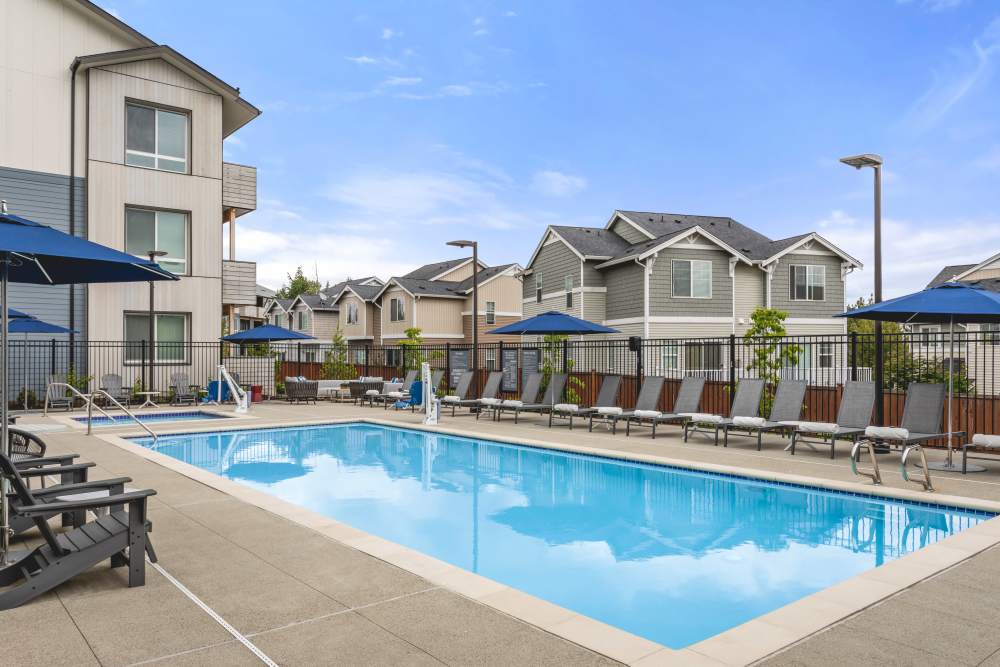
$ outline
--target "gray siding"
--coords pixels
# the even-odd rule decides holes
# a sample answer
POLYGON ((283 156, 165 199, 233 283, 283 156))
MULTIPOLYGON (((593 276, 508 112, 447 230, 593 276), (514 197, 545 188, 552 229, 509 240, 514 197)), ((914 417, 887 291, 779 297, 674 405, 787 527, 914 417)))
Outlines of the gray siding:
POLYGON ((222 203, 224 208, 236 208, 240 214, 251 211, 256 210, 257 186, 257 171, 255 167, 223 162, 223 196, 222 203))
POLYGON ((790 318, 814 318, 829 317, 844 310, 844 283, 841 277, 841 260, 838 256, 816 255, 801 255, 792 253, 783 257, 779 260, 772 279, 771 288, 771 307, 788 312, 790 318), (825 297, 823 301, 791 300, 790 295, 790 271, 789 267, 794 264, 817 265, 825 265, 825 297))
POLYGON ((628 243, 633 244, 651 240, 645 235, 629 223, 619 220, 611 226, 610 230, 627 241, 628 243))
POLYGON ((236 305, 256 305, 256 262, 245 261, 224 260, 222 264, 222 303, 236 305))
POLYGON ((580 258, 560 241, 543 246, 531 267, 533 273, 523 281, 523 298, 534 298, 538 276, 542 275, 543 285, 543 293, 560 292, 564 291, 564 281, 566 276, 570 276, 573 281, 573 287, 580 287, 580 258))
POLYGON ((669 316, 732 317, 732 282, 729 276, 729 254, 722 250, 686 249, 678 246, 674 246, 660 252, 654 265, 650 281, 651 302, 650 311, 651 316, 669 316), (712 261, 712 295, 711 299, 672 297, 671 264, 674 259, 701 260, 712 261))
MULTIPOLYGON (((0 167, 0 199, 7 200, 9 212, 69 233, 69 177, 65 176, 0 167)), ((77 340, 86 340, 86 285, 56 286, 11 284, 9 288, 10 306, 55 324, 75 328, 79 333, 77 340), (69 317, 70 289, 75 292, 74 317, 69 317)), ((75 235, 86 238, 86 194, 85 179, 77 177, 74 188, 76 225, 75 235)), ((66 336, 28 336, 47 340, 66 336)))
POLYGON ((584 278, 584 287, 601 287, 605 286, 605 279, 603 273, 594 268, 600 262, 592 260, 584 262, 583 272, 584 278))
POLYGON ((644 293, 644 268, 633 262, 627 262, 604 269, 604 275, 607 286, 606 301, 606 319, 611 320, 638 317, 642 317, 644 313, 643 299, 644 293))

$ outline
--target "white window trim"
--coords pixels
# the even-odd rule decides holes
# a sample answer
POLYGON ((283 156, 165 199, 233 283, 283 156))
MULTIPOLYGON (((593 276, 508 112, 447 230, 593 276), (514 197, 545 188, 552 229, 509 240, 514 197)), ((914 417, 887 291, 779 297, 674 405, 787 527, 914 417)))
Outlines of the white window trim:
MULTIPOLYGON (((190 351, 191 318, 190 313, 167 311, 153 311, 154 320, 162 316, 178 316, 184 318, 184 337, 182 342, 184 353, 183 359, 177 360, 170 359, 166 360, 154 359, 153 364, 167 366, 174 365, 178 366, 191 364, 190 351)), ((124 342, 125 348, 122 361, 127 365, 132 364, 139 364, 143 362, 142 358, 130 358, 128 354, 132 346, 139 343, 131 342, 126 339, 124 342)), ((122 320, 123 334, 125 333, 126 321, 129 316, 147 318, 147 332, 149 311, 124 311, 122 320)), ((153 331, 154 339, 152 343, 154 354, 159 352, 158 339, 158 324, 154 324, 153 331)))
POLYGON ((404 302, 402 297, 390 297, 390 322, 404 322, 406 318, 405 313, 404 302), (393 304, 398 303, 399 316, 397 319, 397 308, 393 304))
MULTIPOLYGON (((124 162, 126 166, 163 171, 170 173, 191 174, 190 156, 191 148, 191 116, 190 112, 161 108, 152 104, 126 100, 125 104, 126 108, 125 129, 127 133, 127 108, 130 106, 149 109, 153 110, 155 114, 164 113, 171 113, 183 116, 185 120, 184 129, 185 127, 184 145, 185 155, 183 159, 184 167, 182 171, 163 169, 157 166, 159 159, 177 162, 182 160, 174 156, 164 155, 127 148, 127 135, 125 139, 125 157, 124 162), (150 157, 154 159, 154 166, 149 166, 130 164, 127 159, 130 154, 139 156, 150 157)), ((154 145, 158 149, 159 134, 158 123, 158 117, 154 114, 154 145)))
POLYGON ((496 321, 496 305, 495 301, 487 301, 486 305, 485 324, 490 325, 495 325, 496 321))
MULTIPOLYGON (((157 258, 157 262, 184 262, 184 272, 173 275, 191 276, 191 213, 186 211, 160 210, 138 206, 126 205, 125 234, 126 244, 128 237, 128 221, 127 216, 129 210, 150 212, 154 214, 154 249, 160 249, 160 226, 159 217, 160 213, 174 213, 183 215, 185 219, 184 228, 184 244, 187 257, 183 259, 167 256, 157 258)), ((149 259, 147 254, 143 259, 149 259)))
POLYGON ((693 299, 712 300, 714 291, 713 278, 714 267, 712 260, 676 259, 671 259, 671 274, 670 278, 671 284, 671 298, 682 299, 693 299), (690 264, 689 275, 689 290, 691 294, 687 296, 674 294, 674 264, 679 262, 685 262, 690 264), (694 263, 706 264, 709 264, 709 292, 707 296, 694 296, 694 263))
POLYGON ((827 286, 826 285, 826 266, 814 264, 789 264, 789 301, 803 301, 820 303, 826 301, 827 286), (823 293, 823 299, 810 298, 809 293, 811 284, 809 280, 810 269, 819 269, 822 275, 821 283, 818 286, 822 287, 823 293), (795 294, 795 284, 794 275, 796 267, 803 267, 806 271, 806 298, 798 298, 795 294))

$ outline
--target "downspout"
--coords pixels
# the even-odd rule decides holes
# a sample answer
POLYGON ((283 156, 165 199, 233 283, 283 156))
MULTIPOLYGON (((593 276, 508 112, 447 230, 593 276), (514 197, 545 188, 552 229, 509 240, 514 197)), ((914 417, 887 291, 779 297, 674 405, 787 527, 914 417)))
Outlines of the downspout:
MULTIPOLYGON (((846 277, 853 272, 855 267, 847 262, 841 262, 841 275, 842 287, 844 302, 844 311, 848 311, 848 300, 846 286, 846 277)), ((847 333, 847 327, 848 325, 847 318, 844 318, 844 332, 847 333)))
POLYGON ((774 271, 777 265, 776 263, 772 263, 761 267, 765 274, 766 289, 765 308, 771 308, 772 304, 772 279, 774 271))
POLYGON ((580 266, 580 319, 585 319, 584 285, 584 267, 585 261, 581 259, 580 266))
POLYGON ((644 267, 644 304, 643 327, 643 337, 648 339, 650 334, 650 278, 652 273, 652 269, 659 254, 655 253, 646 260, 644 264, 641 264, 637 257, 634 261, 644 267))
POLYGON ((729 275, 731 279, 732 315, 732 334, 736 335, 736 281, 735 270, 738 259, 732 256, 729 260, 729 275))
MULTIPOLYGON (((75 202, 75 117, 76 97, 75 84, 79 61, 78 57, 72 63, 70 69, 70 101, 69 158, 70 162, 68 194, 69 224, 68 230, 71 236, 75 236, 76 227, 75 222, 76 211, 75 202)), ((69 337, 69 361, 71 369, 74 364, 75 336, 73 332, 76 328, 75 319, 75 285, 69 285, 69 315, 68 320, 70 332, 69 337)))

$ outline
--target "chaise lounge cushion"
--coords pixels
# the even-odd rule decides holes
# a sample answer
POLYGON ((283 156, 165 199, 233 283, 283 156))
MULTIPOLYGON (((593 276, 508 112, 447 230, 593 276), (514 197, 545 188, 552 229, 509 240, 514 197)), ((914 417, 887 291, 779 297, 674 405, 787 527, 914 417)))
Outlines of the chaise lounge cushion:
POLYGON ((654 419, 660 417, 663 413, 659 411, 655 410, 634 410, 633 413, 635 417, 650 419, 654 419))
POLYGON ((552 409, 557 412, 579 412, 579 406, 575 404, 555 404, 552 409))
POLYGON ((623 414, 623 410, 621 407, 613 406, 606 406, 604 407, 598 407, 596 411, 599 415, 615 416, 623 414))
POLYGON ((518 408, 523 406, 524 402, 520 400, 511 399, 507 399, 502 401, 502 405, 506 407, 511 407, 518 408))
POLYGON ((487 405, 494 406, 502 404, 502 400, 498 398, 481 398, 480 403, 487 405))
POLYGON ((909 438, 910 434, 907 429, 897 427, 869 426, 865 430, 865 435, 870 438, 896 440, 905 440, 909 438))
POLYGON ((723 421, 723 416, 706 413, 679 413, 679 416, 686 417, 692 421, 698 423, 719 423, 723 421))
POLYGON ((370 390, 366 390, 365 395, 368 396, 377 396, 382 395, 380 391, 376 389, 368 389, 370 390))
POLYGON ((974 434, 972 441, 973 445, 995 448, 1000 448, 1000 435, 974 434))
POLYGON ((456 395, 447 395, 443 397, 442 396, 441 401, 445 403, 456 402, 460 402, 461 398, 456 395))
POLYGON ((735 416, 732 420, 734 426, 742 427, 757 428, 765 426, 767 422, 764 418, 760 417, 740 416, 735 416))
POLYGON ((800 432, 811 433, 835 433, 838 429, 838 425, 834 423, 814 422, 804 421, 806 422, 800 422, 797 427, 800 432))

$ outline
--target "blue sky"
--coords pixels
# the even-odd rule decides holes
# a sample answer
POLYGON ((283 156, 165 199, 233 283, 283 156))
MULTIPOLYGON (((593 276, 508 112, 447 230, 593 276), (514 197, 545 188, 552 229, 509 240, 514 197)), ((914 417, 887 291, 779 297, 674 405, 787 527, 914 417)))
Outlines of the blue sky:
POLYGON ((299 264, 325 282, 374 273, 385 278, 424 262, 457 256, 444 242, 455 237, 477 238, 485 261, 526 263, 547 224, 603 225, 615 208, 730 216, 775 238, 816 230, 865 262, 867 270, 850 278, 852 296, 871 292, 871 175, 837 163, 840 156, 875 151, 885 156, 885 284, 889 296, 921 287, 943 264, 978 261, 1000 250, 1000 2, 937 0, 833 2, 600 2, 594 1, 422 2, 110 0, 102 5, 157 41, 168 44, 240 89, 264 114, 226 142, 226 159, 259 167, 259 210, 239 220, 238 258, 257 260, 259 281, 275 288, 299 264))

